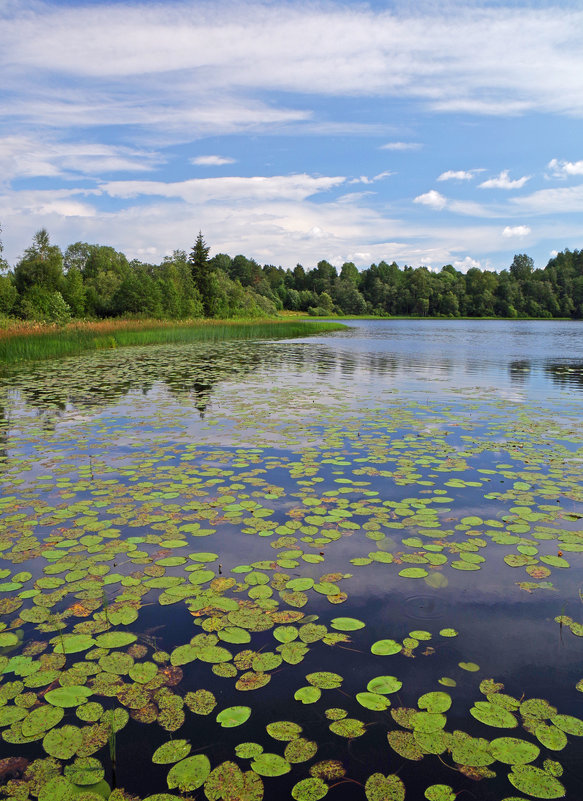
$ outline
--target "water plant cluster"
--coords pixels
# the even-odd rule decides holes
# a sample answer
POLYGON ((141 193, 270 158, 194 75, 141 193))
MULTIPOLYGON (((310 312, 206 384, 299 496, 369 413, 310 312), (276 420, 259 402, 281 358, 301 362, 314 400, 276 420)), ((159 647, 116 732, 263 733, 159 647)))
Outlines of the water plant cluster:
MULTIPOLYGON (((583 492, 580 482, 581 435, 575 407, 563 404, 560 417, 542 405, 510 406, 494 393, 454 392, 428 399, 390 390, 367 399, 352 383, 318 385, 281 344, 225 343, 94 353, 14 373, 1 383, 0 497, 0 794, 11 801, 120 801, 198 798, 249 801, 274 798, 454 801, 458 796, 509 801, 576 796, 583 724, 579 579, 583 547, 583 492), (512 669, 516 642, 544 661, 554 642, 579 673, 572 683, 550 682, 528 661, 528 670, 512 669), (489 620, 495 604, 507 606, 509 619, 489 620)), ((572 674, 557 656, 552 664, 557 678, 572 674)))

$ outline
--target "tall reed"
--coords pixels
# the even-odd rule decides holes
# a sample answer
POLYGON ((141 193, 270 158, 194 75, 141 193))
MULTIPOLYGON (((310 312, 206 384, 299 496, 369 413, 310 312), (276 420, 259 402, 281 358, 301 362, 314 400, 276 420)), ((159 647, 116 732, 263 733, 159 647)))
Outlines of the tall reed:
POLYGON ((0 330, 0 364, 7 364, 23 361, 47 359, 72 355, 88 350, 110 349, 127 346, 184 342, 217 341, 236 339, 264 339, 300 337, 344 328, 340 323, 278 319, 261 320, 238 320, 234 321, 202 320, 187 322, 108 320, 96 322, 76 322, 63 327, 48 326, 17 325, 0 330))

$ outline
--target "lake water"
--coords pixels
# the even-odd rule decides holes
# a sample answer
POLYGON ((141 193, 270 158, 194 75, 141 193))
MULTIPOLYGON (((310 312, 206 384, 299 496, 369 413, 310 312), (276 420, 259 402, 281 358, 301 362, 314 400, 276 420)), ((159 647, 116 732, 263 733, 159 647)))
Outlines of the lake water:
POLYGON ((366 799, 446 801, 455 797, 494 801, 527 798, 583 798, 583 485, 583 326, 578 322, 350 320, 345 331, 299 340, 133 348, 32 365, 0 375, 0 728, 0 759, 22 758, 30 764, 0 763, 0 784, 11 797, 27 788, 42 801, 60 797, 74 779, 95 794, 102 771, 111 785, 111 710, 116 710, 116 785, 141 798, 163 793, 220 799, 220 788, 234 788, 230 798, 366 799))

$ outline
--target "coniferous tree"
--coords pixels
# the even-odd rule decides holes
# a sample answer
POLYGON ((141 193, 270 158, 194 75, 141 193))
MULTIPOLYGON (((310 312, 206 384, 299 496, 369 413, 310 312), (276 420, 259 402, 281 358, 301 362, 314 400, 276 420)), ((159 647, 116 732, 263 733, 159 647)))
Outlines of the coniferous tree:
POLYGON ((209 258, 210 247, 206 245, 201 231, 199 231, 196 241, 191 251, 189 259, 189 263, 191 267, 193 281, 201 296, 205 315, 208 316, 212 314, 212 268, 209 258))

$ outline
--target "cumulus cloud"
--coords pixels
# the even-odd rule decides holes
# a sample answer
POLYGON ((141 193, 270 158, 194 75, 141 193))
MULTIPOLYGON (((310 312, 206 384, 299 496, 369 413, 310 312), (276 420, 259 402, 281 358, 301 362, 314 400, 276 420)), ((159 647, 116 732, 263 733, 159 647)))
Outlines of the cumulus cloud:
POLYGON ((438 181, 455 180, 467 181, 473 179, 475 173, 480 170, 471 170, 467 171, 461 170, 456 171, 452 170, 448 170, 439 175, 437 179, 438 181))
POLYGON ((503 237, 507 238, 520 237, 518 238, 524 237, 530 234, 531 230, 529 226, 523 225, 519 225, 517 226, 507 226, 503 229, 502 234, 503 237))
POLYGON ((424 205, 437 210, 443 210, 447 204, 447 200, 445 197, 435 190, 431 190, 416 197, 415 197, 413 202, 424 205))
POLYGON ((191 164, 199 166, 221 166, 235 163, 235 159, 229 157, 225 157, 217 155, 208 155, 206 156, 199 156, 189 159, 191 164))
POLYGON ((552 176, 556 178, 566 178, 566 177, 583 175, 583 160, 575 162, 561 161, 557 159, 553 159, 549 162, 548 167, 552 172, 552 176))
POLYGON ((453 262, 453 266, 459 271, 465 273, 472 268, 484 269, 481 262, 467 255, 464 259, 458 259, 453 262))
POLYGON ((530 176, 524 176, 518 179, 512 180, 509 176, 509 170, 502 170, 498 176, 487 180, 479 184, 479 188, 495 188, 508 190, 521 188, 530 178, 530 176))

